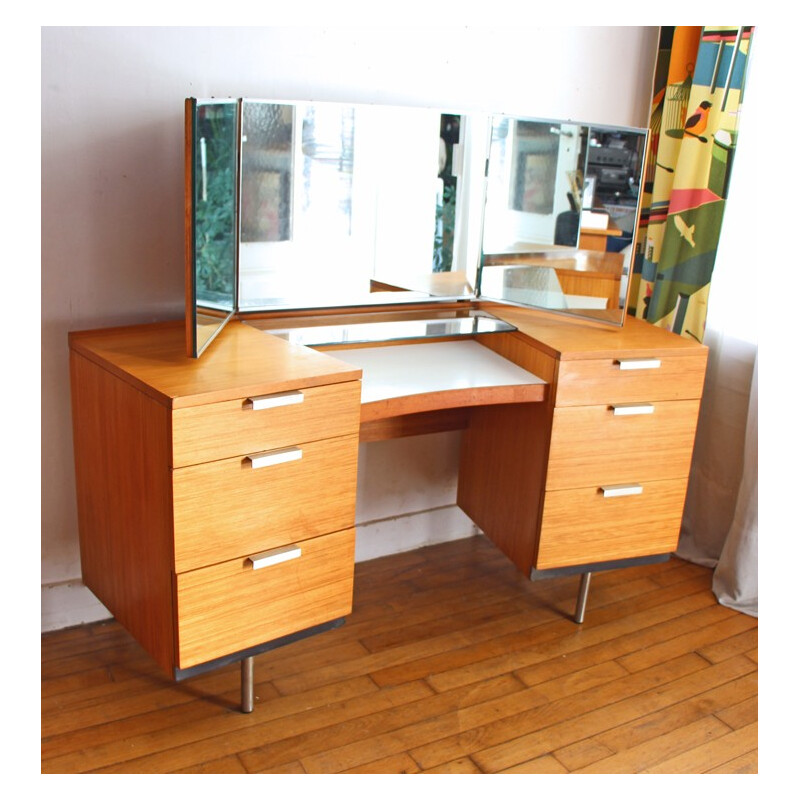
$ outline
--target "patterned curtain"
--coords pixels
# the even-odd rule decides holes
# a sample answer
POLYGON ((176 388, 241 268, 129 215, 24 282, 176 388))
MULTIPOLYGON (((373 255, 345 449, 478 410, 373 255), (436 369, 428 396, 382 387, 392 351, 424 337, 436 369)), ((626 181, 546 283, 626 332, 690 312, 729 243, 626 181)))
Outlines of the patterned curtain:
POLYGON ((628 312, 649 322, 702 342, 704 334, 709 290, 737 140, 738 122, 743 100, 747 59, 753 27, 710 26, 704 27, 662 27, 651 112, 649 153, 628 312))

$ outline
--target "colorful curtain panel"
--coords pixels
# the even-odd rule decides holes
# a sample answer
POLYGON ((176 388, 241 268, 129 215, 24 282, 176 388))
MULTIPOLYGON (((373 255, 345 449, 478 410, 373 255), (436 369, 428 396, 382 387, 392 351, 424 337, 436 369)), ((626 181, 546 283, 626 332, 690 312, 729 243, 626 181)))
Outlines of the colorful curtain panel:
POLYGON ((737 141, 738 120, 742 105, 747 61, 753 26, 662 27, 651 114, 649 151, 628 313, 702 342, 710 284, 737 141))

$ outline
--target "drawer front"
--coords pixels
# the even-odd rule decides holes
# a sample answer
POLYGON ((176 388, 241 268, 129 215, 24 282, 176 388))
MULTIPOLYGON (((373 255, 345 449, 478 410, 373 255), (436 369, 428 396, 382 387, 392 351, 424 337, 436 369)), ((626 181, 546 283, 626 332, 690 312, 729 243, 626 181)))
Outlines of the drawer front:
POLYGON ((179 669, 183 669, 347 615, 352 609, 355 530, 351 529, 301 542, 297 545, 300 552, 292 551, 293 558, 277 553, 276 563, 255 569, 249 558, 241 558, 179 575, 176 579, 179 669))
POLYGON ((258 451, 274 449, 305 442, 357 433, 359 429, 361 385, 358 380, 257 397, 252 397, 174 410, 172 415, 173 433, 172 466, 176 468, 258 451))
POLYGON ((355 513, 358 437, 354 435, 304 444, 296 447, 258 453, 173 470, 175 572, 182 572, 353 526, 355 513))
POLYGON ((621 488, 619 495, 605 496, 599 487, 546 492, 538 551, 534 566, 537 570, 672 552, 677 547, 688 479, 679 479, 641 484, 641 494, 625 494, 621 488))
POLYGON ((646 402, 666 400, 699 399, 702 394, 707 353, 703 350, 696 355, 630 359, 594 359, 582 361, 568 361, 560 363, 555 406, 595 405, 601 403, 646 402))
POLYGON ((634 404, 565 407, 555 409, 554 415, 546 485, 547 490, 636 482, 642 482, 685 477, 689 473, 700 400, 684 400, 634 404))

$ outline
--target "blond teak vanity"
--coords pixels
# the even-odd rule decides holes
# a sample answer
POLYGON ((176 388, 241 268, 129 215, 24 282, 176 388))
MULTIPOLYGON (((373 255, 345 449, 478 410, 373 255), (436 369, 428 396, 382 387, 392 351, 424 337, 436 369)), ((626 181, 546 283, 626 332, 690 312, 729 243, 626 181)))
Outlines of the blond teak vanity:
MULTIPOLYGON (((323 630, 349 613, 352 603, 356 476, 359 429, 369 439, 464 426, 457 503, 524 573, 579 566, 588 575, 596 564, 670 553, 677 544, 706 360, 706 348, 634 319, 620 329, 589 327, 531 310, 492 308, 493 313, 518 327, 514 332, 482 335, 479 344, 546 381, 420 394, 361 406, 361 370, 346 363, 348 350, 322 352, 292 344, 241 322, 231 322, 200 360, 186 357, 181 323, 77 333, 70 337, 76 464, 84 582, 169 674, 180 677, 231 656, 253 669, 247 653, 300 632, 323 630)), ((243 706, 248 709, 248 675, 245 671, 243 706)), ((432 340, 418 340, 414 347, 428 348, 432 340)))
MULTIPOLYGON (((252 711, 254 655, 339 625, 352 610, 358 442, 462 429, 457 503, 524 574, 534 579, 570 572, 583 575, 575 617, 582 622, 591 571, 669 556, 677 544, 706 364, 706 347, 636 319, 624 319, 625 291, 618 304, 601 288, 580 319, 502 302, 503 296, 431 297, 426 304, 390 291, 369 296, 374 302, 248 312, 232 301, 229 308, 199 308, 198 224, 191 217, 214 182, 199 181, 192 137, 187 135, 187 287, 187 321, 70 334, 72 401, 81 555, 84 582, 169 675, 179 679, 234 661, 242 662, 242 709, 252 711)), ((555 272, 523 273, 500 257, 494 284, 501 296, 507 287, 575 305, 582 297, 561 290, 555 272)), ((572 147, 574 124, 560 130, 547 122, 543 134, 572 147)), ((227 108, 228 138, 234 151, 241 126, 227 108)), ((472 281, 454 260, 446 284, 472 281)), ((275 105, 290 136, 295 110, 275 105)), ((250 132, 248 147, 257 147, 258 131, 250 132)), ((270 252, 270 242, 258 242, 257 253, 270 252)), ((187 130, 197 123, 187 104, 187 130)), ((212 161, 203 144, 203 169, 212 161)), ((562 148, 558 159, 578 157, 562 148)), ((235 223, 230 233, 240 247, 235 223)))

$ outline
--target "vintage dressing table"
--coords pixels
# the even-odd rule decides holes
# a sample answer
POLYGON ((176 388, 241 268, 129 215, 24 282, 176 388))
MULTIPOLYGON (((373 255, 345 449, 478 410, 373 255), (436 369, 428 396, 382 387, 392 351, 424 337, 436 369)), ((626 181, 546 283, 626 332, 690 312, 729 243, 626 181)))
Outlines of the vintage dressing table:
MULTIPOLYGON (((501 258, 495 243, 480 271, 493 270, 489 297, 477 291, 436 296, 409 277, 407 291, 399 291, 396 262, 387 276, 372 268, 367 301, 297 303, 285 289, 263 301, 277 267, 263 260, 302 237, 296 188, 300 158, 331 165, 330 144, 309 136, 322 117, 293 106, 188 101, 187 106, 187 321, 71 333, 70 359, 81 556, 84 582, 168 674, 177 680, 239 660, 242 665, 242 711, 252 711, 254 655, 341 624, 352 608, 358 443, 452 429, 463 430, 457 503, 522 572, 534 579, 568 573, 583 575, 574 618, 582 622, 592 571, 668 557, 677 544, 707 358, 704 346, 624 315, 628 265, 619 271, 625 285, 617 304, 604 285, 580 308, 580 294, 559 290, 558 277, 549 265, 552 243, 541 243, 542 259, 501 258), (202 213, 215 181, 225 184, 231 199, 222 208, 224 235, 212 244, 233 258, 231 298, 206 284, 202 271, 213 245, 201 242, 202 213), (290 209, 290 219, 267 229, 271 196, 290 209), (247 124, 249 112, 279 128, 275 142, 247 124), (248 157, 260 163, 255 186, 246 179, 248 157), (520 287, 530 293, 533 308, 520 303, 520 287), (541 267, 544 275, 519 275, 541 267), (509 303, 504 286, 517 291, 509 303)), ((462 192, 452 260, 442 285, 473 284, 468 264, 476 249, 468 224, 475 209, 462 192)), ((444 175, 483 187, 485 151, 463 138, 444 175)), ((582 138, 576 129, 573 137, 556 134, 553 153, 581 167, 580 155, 562 151, 582 138)), ((356 229, 356 169, 340 167, 345 146, 338 153, 338 178, 353 179, 351 233, 356 229)), ((305 272, 299 254, 300 286, 316 296, 326 277, 305 272)), ((542 142, 523 142, 526 125, 518 124, 518 154, 539 154, 542 142)), ((342 262, 333 254, 333 233, 321 243, 328 270, 342 262)), ((511 121, 503 119, 491 128, 505 130, 506 146, 511 121)), ((381 252, 381 232, 372 231, 371 245, 381 252)), ((341 117, 357 127, 360 111, 341 117)), ((521 168, 523 177, 539 162, 534 159, 521 168)), ((459 116, 462 134, 474 122, 459 116)), ((546 213, 514 209, 516 216, 546 213)))

